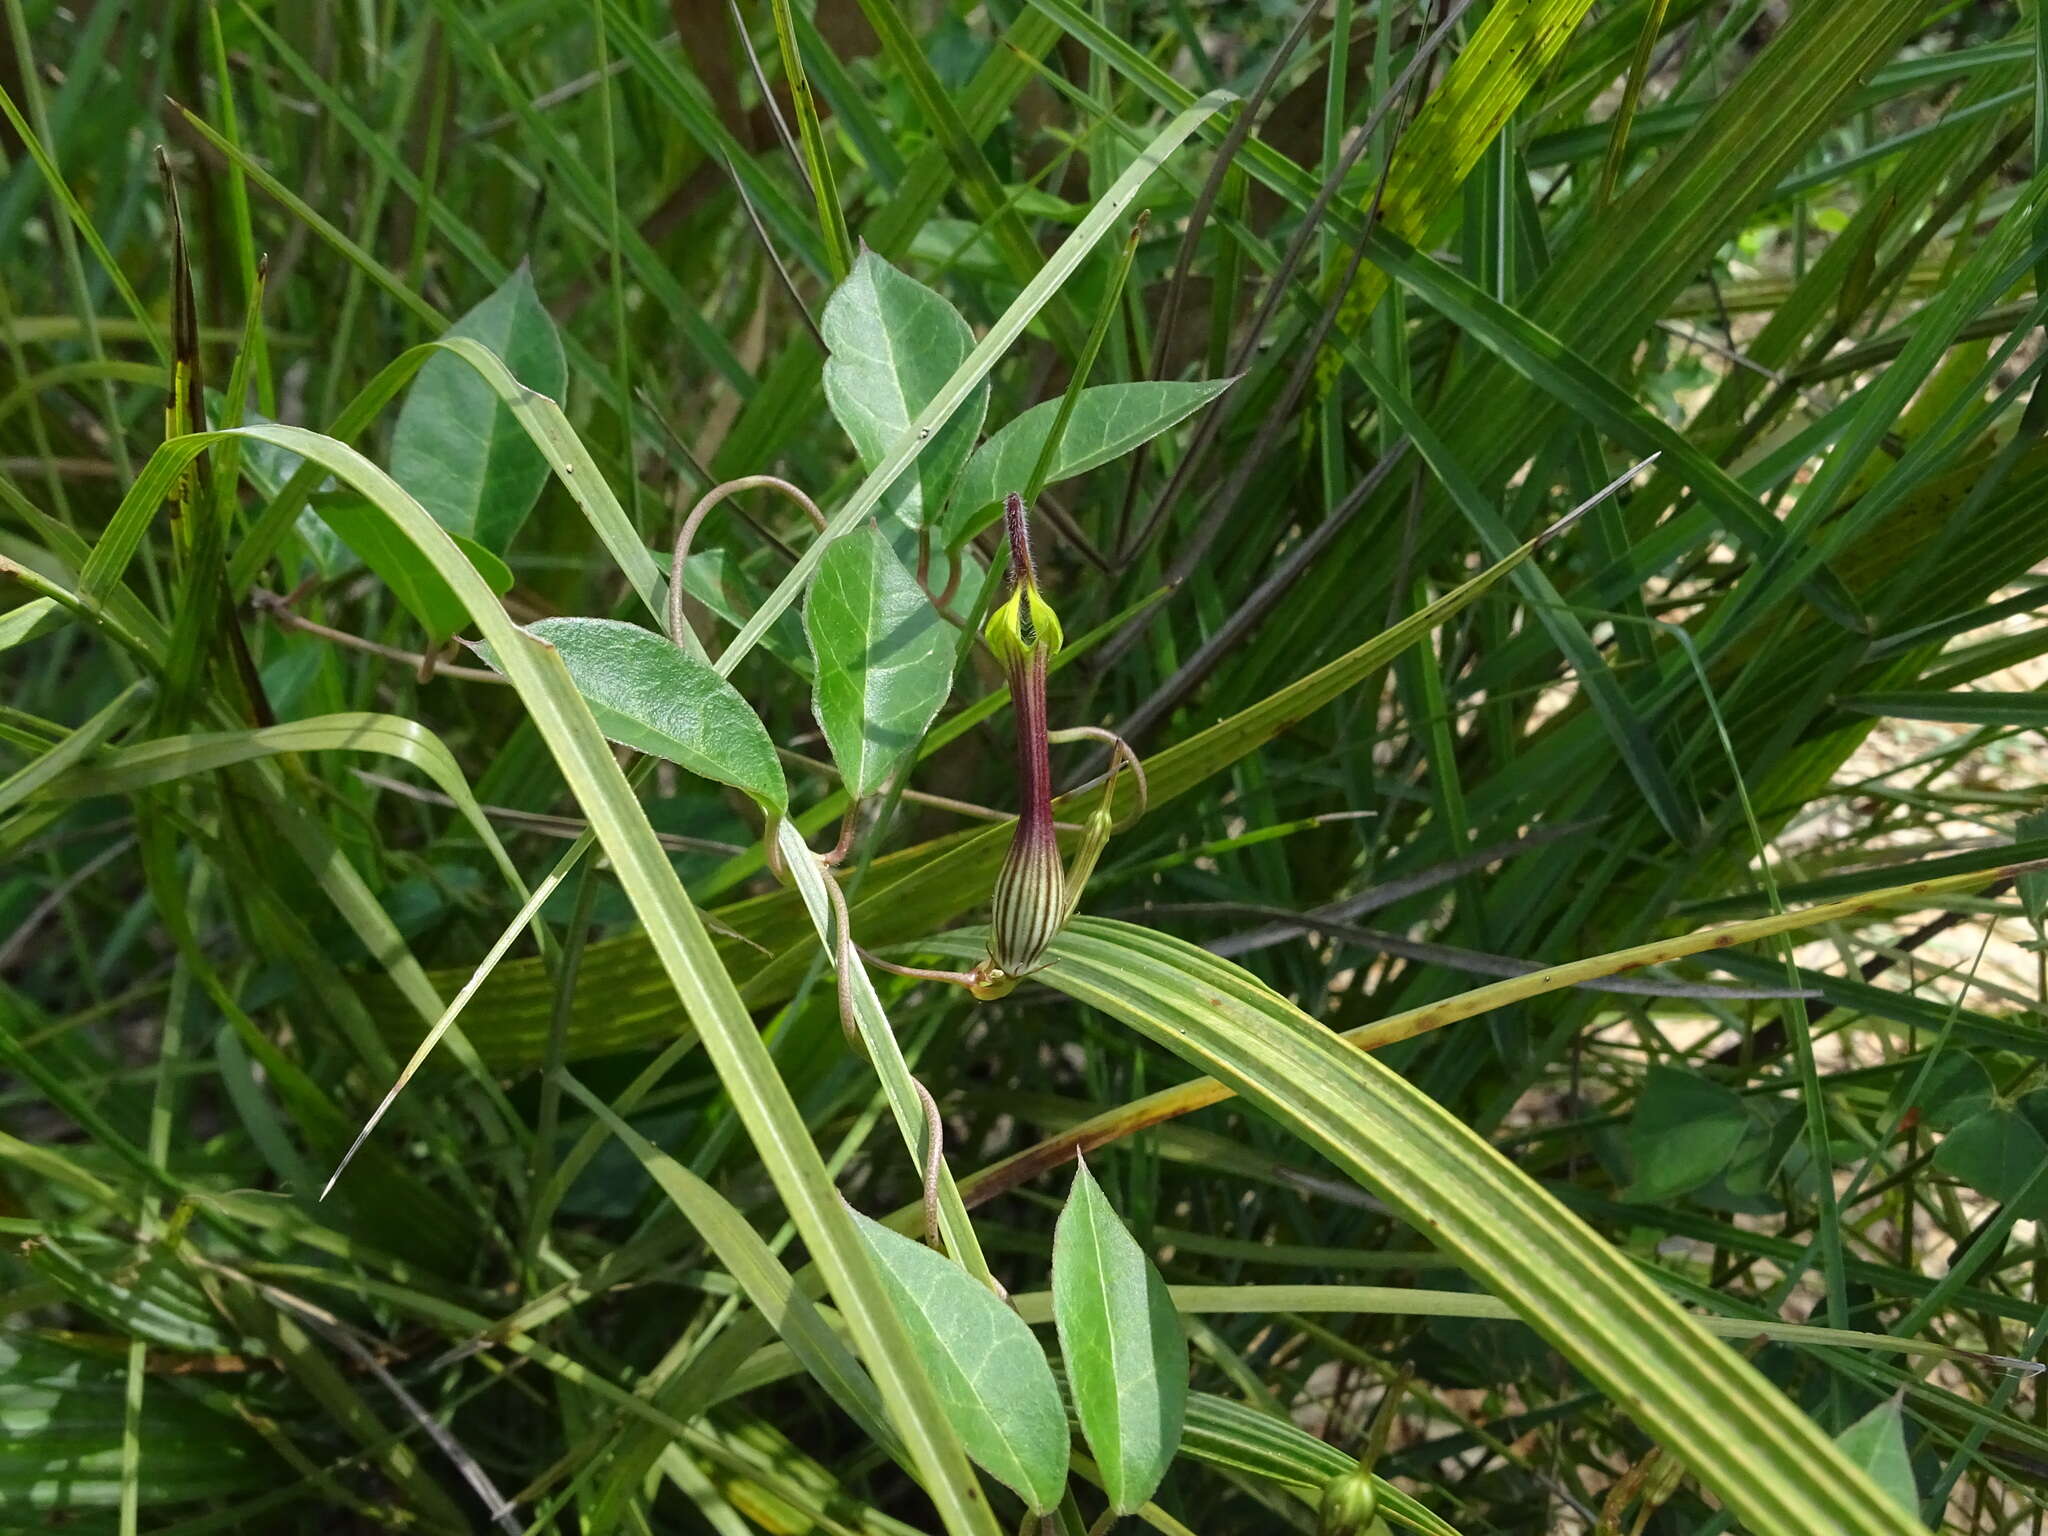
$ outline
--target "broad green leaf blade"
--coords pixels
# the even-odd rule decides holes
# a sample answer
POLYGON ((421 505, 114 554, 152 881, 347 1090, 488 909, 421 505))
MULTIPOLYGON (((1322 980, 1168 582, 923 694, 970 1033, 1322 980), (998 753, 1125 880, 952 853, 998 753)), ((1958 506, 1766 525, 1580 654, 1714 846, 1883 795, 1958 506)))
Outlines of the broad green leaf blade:
POLYGON ((1052 1283, 1055 1322, 1077 1417, 1100 1469, 1103 1489, 1119 1514, 1134 1513, 1153 1495, 1178 1449, 1185 1415, 1189 1367, 1186 1341, 1174 1303, 1152 1262, 1120 1222, 1084 1162, 1078 1162, 1072 1189, 1055 1230, 1052 1283))
MULTIPOLYGON (((1207 381, 1143 381, 1100 385, 1081 390, 1045 483, 1051 484, 1077 476, 1125 454, 1194 413, 1231 386, 1235 379, 1207 381)), ((1062 403, 1055 398, 1033 407, 990 436, 969 462, 944 521, 946 547, 958 546, 990 524, 999 514, 1003 497, 1011 491, 1023 493, 1062 403)))
POLYGON ((1056 1508, 1065 1488, 1069 1446, 1065 1412, 1049 1364, 1028 1326, 986 1286, 939 1253, 856 1213, 855 1219, 909 1334, 918 1359, 969 1456, 1017 1493, 1037 1513, 1056 1508))
POLYGON ((1673 1452, 1751 1528, 1777 1536, 1800 1536, 1818 1530, 1902 1536, 1916 1526, 1800 1412, 1750 1366, 1719 1344, 1581 1222, 1443 1107, 1374 1058, 1342 1042, 1247 973, 1185 942, 1125 924, 1081 917, 1054 942, 1052 962, 1037 979, 1109 1014, 1233 1088, 1365 1185, 1488 1286, 1673 1452))
POLYGON ((850 796, 858 799, 880 790, 908 752, 916 748, 951 690, 956 636, 877 529, 870 525, 835 542, 826 550, 807 595, 803 617, 815 664, 814 709, 850 796))
MULTIPOLYGON (((438 647, 469 624, 469 614, 450 586, 410 543, 394 532, 379 512, 364 500, 344 493, 320 497, 313 505, 320 518, 389 588, 426 631, 430 648, 438 647)), ((493 591, 501 595, 513 584, 510 570, 498 557, 459 533, 450 534, 493 591)))
POLYGON ((2016 1109, 1994 1104, 1964 1119, 1935 1149, 1933 1166, 1996 1202, 2022 1201, 2021 1214, 2032 1219, 2048 1215, 2048 1189, 2035 1189, 2035 1175, 2048 1160, 2048 1144, 2034 1124, 2016 1109))
MULTIPOLYGON (((392 444, 391 473, 447 529, 502 555, 533 507, 550 472, 543 456, 484 380, 454 357, 435 355, 421 367, 401 410, 392 444)), ((502 359, 509 372, 528 388, 558 399, 566 387, 566 364, 560 339, 537 295, 524 263, 496 291, 455 323, 446 336, 474 339, 502 359)))
POLYGON ((555 648, 606 736, 623 745, 672 761, 704 777, 743 790, 774 818, 787 812, 789 791, 766 729, 738 691, 703 662, 656 633, 627 622, 594 618, 550 618, 528 625, 526 634, 555 648))
POLYGON ((1902 1404, 1896 1396, 1873 1409, 1837 1437, 1836 1443, 1844 1455, 1867 1473, 1875 1483, 1918 1520, 1919 1496, 1905 1439, 1902 1404))
POLYGON ((2048 694, 1960 690, 1952 692, 1906 692, 1860 694, 1839 700, 1842 708, 1883 717, 1997 726, 2039 727, 2048 723, 2048 694))
MULTIPOLYGON (((853 442, 864 467, 872 470, 881 464, 973 351, 975 338, 949 301, 864 247, 846 281, 834 292, 821 317, 821 331, 830 352, 822 374, 830 408, 853 442)), ((899 477, 884 493, 878 510, 892 548, 913 559, 918 531, 938 514, 979 433, 986 409, 988 386, 980 382, 919 453, 914 473, 899 477)))
POLYGON ((1728 1165, 1750 1126, 1743 1099, 1732 1090, 1687 1070, 1659 1065, 1650 1069, 1630 1126, 1630 1145, 1635 1167, 1635 1179, 1625 1198, 1652 1204, 1684 1194, 1712 1182, 1728 1165))

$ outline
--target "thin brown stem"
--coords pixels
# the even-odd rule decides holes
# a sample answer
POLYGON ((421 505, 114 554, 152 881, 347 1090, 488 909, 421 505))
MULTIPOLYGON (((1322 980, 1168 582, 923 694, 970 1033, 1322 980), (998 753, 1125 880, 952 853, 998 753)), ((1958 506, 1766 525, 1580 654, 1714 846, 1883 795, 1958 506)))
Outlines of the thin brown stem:
POLYGON ((926 1243, 935 1248, 942 1248, 939 1192, 944 1142, 943 1120, 933 1095, 914 1075, 910 1081, 924 1111, 927 1132, 923 1176, 923 1203, 926 1243))
POLYGON ((795 485, 777 476, 763 474, 742 477, 720 483, 700 497, 686 516, 676 538, 671 564, 667 611, 669 637, 678 644, 687 646, 687 621, 683 605, 684 573, 690 551, 699 526, 705 517, 722 502, 740 491, 758 488, 776 490, 802 508, 818 532, 824 532, 827 520, 808 495, 795 485))
MULTIPOLYGON (((381 644, 301 617, 285 606, 285 600, 272 593, 258 589, 251 592, 251 603, 279 627, 325 640, 334 644, 411 666, 418 675, 430 659, 423 654, 381 644)), ((494 671, 442 663, 426 673, 426 679, 436 676, 504 686, 509 680, 494 671)))

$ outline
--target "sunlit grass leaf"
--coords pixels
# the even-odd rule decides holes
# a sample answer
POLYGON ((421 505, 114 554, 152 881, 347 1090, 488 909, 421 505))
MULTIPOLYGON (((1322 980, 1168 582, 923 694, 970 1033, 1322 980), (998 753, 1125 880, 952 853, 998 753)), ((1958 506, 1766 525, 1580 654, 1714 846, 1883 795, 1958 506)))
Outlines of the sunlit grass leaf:
POLYGON ((1119 1513, 1134 1513, 1153 1495, 1179 1447, 1188 1389, 1187 1343, 1176 1309, 1156 1268, 1119 1220, 1085 1163, 1077 1163, 1074 1181, 1054 1236, 1052 1287, 1057 1333, 1077 1416, 1100 1470, 1104 1492, 1119 1513))
POLYGON ((918 745, 951 690, 956 633, 938 613, 878 529, 871 525, 840 538, 827 549, 807 593, 803 618, 815 663, 814 709, 850 796, 859 799, 881 788, 906 754, 918 745))
POLYGON ((1919 1503, 1918 1492, 1905 1439, 1902 1404, 1896 1396, 1868 1412, 1837 1437, 1837 1444, 1848 1458, 1871 1476, 1872 1480, 1903 1507, 1917 1517, 1919 1503))
MULTIPOLYGON (((1140 381, 1092 386, 1080 392, 1045 481, 1049 485, 1079 475, 1125 454, 1189 416, 1230 387, 1234 379, 1204 381, 1140 381)), ((991 435, 969 461, 944 520, 946 546, 958 546, 997 519, 1004 495, 1024 492, 1061 407, 1060 399, 1037 404, 991 435)))
MULTIPOLYGON (((37 1512, 23 1524, 39 1525, 86 1510, 115 1508, 122 1495, 122 1408, 128 1373, 120 1359, 100 1356, 13 1330, 0 1332, 0 1368, 8 1435, 0 1460, 0 1508, 12 1516, 37 1512)), ((146 1448, 141 1461, 139 1500, 145 1506, 219 1497, 276 1481, 284 1469, 243 1425, 160 1387, 145 1394, 137 1426, 146 1448)))
MULTIPOLYGON (((539 450, 476 372, 455 358, 436 355, 422 366, 406 397, 393 438, 390 471, 446 529, 502 554, 532 509, 550 471, 539 450)), ((490 348, 525 387, 558 400, 566 385, 566 363, 559 335, 537 296, 528 268, 523 263, 496 291, 456 322, 447 335, 470 338, 490 348)))
POLYGON ((788 810, 788 787, 767 731, 740 693, 700 659, 652 631, 623 621, 574 617, 543 619, 527 627, 526 634, 555 648, 605 736, 616 742, 676 763, 703 777, 741 789, 773 817, 788 810))
POLYGON ((92 1263, 63 1243, 47 1236, 26 1250, 27 1263, 83 1307, 130 1333, 162 1348, 193 1353, 231 1353, 241 1341, 222 1328, 220 1316, 182 1269, 168 1246, 157 1245, 138 1255, 130 1248, 96 1254, 92 1263))
MULTIPOLYGON (((863 247, 851 273, 826 305, 819 325, 830 352, 823 374, 827 402, 855 445, 863 466, 871 470, 897 447, 907 428, 935 397, 975 347, 973 334, 949 301, 863 247)), ((979 435, 989 394, 985 382, 978 384, 919 454, 912 472, 899 477, 884 494, 878 511, 892 548, 907 559, 914 558, 917 531, 937 514, 979 435)))
POLYGON ((987 1471, 1017 1492, 1035 1512, 1048 1512, 1057 1505, 1065 1487, 1069 1450, 1066 1416, 1050 1366, 1029 1327, 986 1286, 939 1253, 856 1213, 856 1222, 896 1303, 919 1360, 967 1453, 987 1471))
MULTIPOLYGON (((427 632, 429 647, 438 647, 469 624, 468 612, 453 590, 413 546, 392 530, 389 524, 369 503, 345 491, 319 496, 312 506, 326 526, 376 574, 427 632)), ((451 532, 451 537, 495 593, 502 595, 513 585, 510 569, 494 554, 461 533, 451 532)))
POLYGON ((1079 917, 1057 939, 1040 980, 1125 1023, 1202 1071, 1216 1075, 1373 1191, 1504 1299, 1602 1389, 1619 1400, 1753 1529, 1789 1536, 1825 1529, 1897 1535, 1913 1528, 1798 1409, 1682 1312, 1547 1193, 1423 1092, 1372 1056, 1341 1041, 1244 971, 1184 941, 1126 924, 1079 917))

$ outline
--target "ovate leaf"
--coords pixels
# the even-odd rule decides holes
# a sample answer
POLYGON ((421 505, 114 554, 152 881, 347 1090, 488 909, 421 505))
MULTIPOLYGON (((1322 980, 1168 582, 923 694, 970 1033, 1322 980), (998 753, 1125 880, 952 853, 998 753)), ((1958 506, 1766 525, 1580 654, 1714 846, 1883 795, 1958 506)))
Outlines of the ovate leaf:
MULTIPOLYGON (((822 377, 830 408, 855 445, 864 468, 871 471, 896 447, 913 421, 972 352, 975 340, 964 320, 944 298, 863 247, 849 277, 836 289, 821 318, 821 330, 830 353, 822 377)), ((982 382, 972 392, 883 495, 877 509, 892 548, 905 560, 913 556, 918 529, 937 515, 977 438, 986 412, 987 386, 982 382)))
POLYGON ((1182 1325, 1164 1283, 1148 1257, 1118 1219, 1084 1163, 1080 1165, 1055 1231, 1052 1283, 1055 1322, 1077 1417, 1102 1474, 1102 1487, 1118 1513, 1129 1514, 1143 1506, 1157 1488, 1181 1441, 1190 1370, 1182 1325))
POLYGON ((1627 1198, 1641 1202, 1657 1202, 1696 1190, 1722 1174, 1752 1126, 1741 1096, 1692 1072, 1663 1066, 1651 1068, 1631 1122, 1629 1137, 1636 1177, 1627 1198))
POLYGON ((1969 1116, 1944 1138, 1934 1153, 1932 1166, 1993 1200, 2004 1202, 2024 1198, 2018 1213, 2024 1218, 2048 1217, 2048 1179, 2035 1186, 2035 1176, 2048 1158, 2048 1144, 2030 1120, 2016 1109, 1995 1105, 1969 1116))
POLYGON ((613 741, 673 762, 701 776, 743 790, 773 817, 786 813, 789 799, 782 769, 766 729, 737 690, 706 663, 654 632, 626 622, 595 618, 549 618, 528 625, 526 633, 555 647, 602 732, 613 741))
MULTIPOLYGON (((546 459, 480 374, 459 358, 437 353, 422 366, 401 409, 392 448, 390 472, 443 527, 502 554, 532 509, 549 474, 546 459)), ((537 296, 528 270, 524 264, 495 292, 451 327, 447 336, 471 338, 490 349, 526 388, 559 400, 566 385, 566 366, 559 335, 537 296)))
POLYGON ((902 759, 918 743, 950 692, 954 662, 953 633, 876 528, 868 525, 835 541, 823 556, 805 599, 804 622, 815 664, 814 709, 849 794, 858 799, 879 789, 902 759))
MULTIPOLYGON (((1047 485, 1076 476, 1123 455, 1192 414, 1236 382, 1228 379, 1213 381, 1145 381, 1095 386, 1081 391, 1046 478, 1047 485)), ((945 545, 956 546, 994 522, 1006 494, 1024 492, 1062 403, 1056 398, 1031 408, 992 435, 969 462, 945 521, 945 545)))
POLYGON ((1875 1483, 1917 1519, 1919 1498, 1905 1439, 1901 1402, 1896 1396, 1872 1410, 1839 1435, 1836 1442, 1848 1459, 1869 1474, 1875 1483))
MULTIPOLYGON (((431 648, 442 644, 471 621, 462 601, 415 545, 395 531, 382 512, 352 493, 340 491, 316 496, 311 504, 327 527, 390 588, 399 601, 426 628, 431 648)), ((497 556, 461 534, 450 535, 496 594, 507 592, 513 582, 510 570, 497 556)))
POLYGON ((1050 1367, 1030 1328, 988 1288, 939 1253, 855 1213, 856 1220, 899 1311, 918 1360, 969 1457, 1021 1496, 1034 1512, 1047 1513, 1058 1504, 1065 1486, 1069 1447, 1066 1417, 1050 1367))

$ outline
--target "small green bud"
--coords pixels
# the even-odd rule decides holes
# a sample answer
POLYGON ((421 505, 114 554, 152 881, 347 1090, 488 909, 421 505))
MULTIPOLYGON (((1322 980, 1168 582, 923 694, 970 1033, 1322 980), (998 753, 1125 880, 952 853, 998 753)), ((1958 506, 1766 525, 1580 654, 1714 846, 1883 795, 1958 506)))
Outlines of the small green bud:
POLYGON ((1009 544, 1009 596, 991 614, 983 635, 998 660, 1014 674, 1037 653, 1049 659, 1063 644, 1062 628, 1055 612, 1038 592, 1030 544, 1027 513, 1021 497, 1012 492, 1005 501, 1005 521, 1009 544))
POLYGON ((1320 1506, 1318 1536, 1366 1536, 1377 1517, 1379 1501, 1378 1486, 1372 1474, 1360 1466, 1332 1478, 1325 1486, 1320 1506))
POLYGON ((1028 663, 1034 653, 1042 646, 1047 657, 1057 653, 1063 642, 1063 631, 1056 613, 1032 584, 1019 585, 991 615, 983 633, 991 650, 1006 669, 1014 672, 1028 663))

